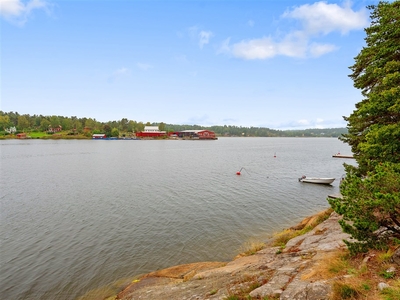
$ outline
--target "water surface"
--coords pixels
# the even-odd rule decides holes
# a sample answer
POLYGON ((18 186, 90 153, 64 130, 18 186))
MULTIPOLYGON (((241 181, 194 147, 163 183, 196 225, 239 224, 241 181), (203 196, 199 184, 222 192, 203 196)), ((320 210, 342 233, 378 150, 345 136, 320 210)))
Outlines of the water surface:
POLYGON ((83 296, 87 299, 107 296, 108 291, 102 291, 103 287, 117 280, 179 264, 202 261, 229 261, 236 255, 247 240, 266 240, 272 233, 295 224, 303 218, 328 207, 327 194, 338 193, 339 179, 344 172, 342 164, 350 160, 332 158, 333 153, 351 154, 349 147, 337 139, 331 138, 221 138, 216 141, 185 141, 163 140, 158 141, 26 140, 14 140, 0 141, 1 157, 1 294, 3 299, 76 299, 83 296), (302 174, 310 176, 338 178, 332 186, 316 185, 297 182, 302 174), (244 166, 240 177, 235 174, 244 166))

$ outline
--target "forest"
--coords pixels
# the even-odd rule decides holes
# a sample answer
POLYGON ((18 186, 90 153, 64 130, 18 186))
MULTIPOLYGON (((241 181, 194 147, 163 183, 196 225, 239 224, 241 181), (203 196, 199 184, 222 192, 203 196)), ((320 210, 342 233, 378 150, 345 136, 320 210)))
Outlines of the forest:
POLYGON ((262 127, 247 127, 228 125, 207 127, 198 125, 184 125, 148 122, 139 122, 125 118, 116 121, 100 122, 94 118, 90 118, 73 116, 69 117, 52 115, 52 116, 21 114, 17 112, 6 112, 0 111, 0 137, 5 137, 21 133, 26 133, 33 136, 50 136, 56 134, 57 136, 64 135, 72 137, 77 136, 90 138, 92 134, 99 133, 103 133, 110 137, 127 136, 132 136, 136 132, 144 130, 144 126, 158 126, 160 130, 169 132, 185 130, 194 130, 205 129, 213 131, 219 136, 267 137, 339 137, 347 132, 347 128, 331 128, 319 129, 315 128, 300 130, 278 130, 262 127))

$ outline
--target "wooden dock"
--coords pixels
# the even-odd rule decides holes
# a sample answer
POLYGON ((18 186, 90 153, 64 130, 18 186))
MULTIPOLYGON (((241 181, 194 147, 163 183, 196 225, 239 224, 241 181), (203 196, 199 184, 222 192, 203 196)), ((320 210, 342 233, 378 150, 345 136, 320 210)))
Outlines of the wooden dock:
POLYGON ((350 155, 342 155, 338 153, 338 154, 331 155, 333 156, 331 157, 338 158, 345 158, 354 159, 354 156, 350 155))
POLYGON ((340 194, 331 194, 327 196, 330 198, 335 199, 342 199, 342 195, 340 194))

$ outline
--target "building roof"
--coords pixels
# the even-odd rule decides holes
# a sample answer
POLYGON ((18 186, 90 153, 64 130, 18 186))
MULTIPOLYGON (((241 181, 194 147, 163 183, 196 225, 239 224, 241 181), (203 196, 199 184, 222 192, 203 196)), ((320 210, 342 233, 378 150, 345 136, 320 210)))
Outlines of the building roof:
POLYGON ((184 130, 179 132, 187 132, 190 133, 188 132, 196 133, 206 131, 210 131, 208 130, 205 129, 201 130, 184 130))
POLYGON ((157 126, 145 126, 144 129, 145 132, 159 132, 159 127, 157 126))

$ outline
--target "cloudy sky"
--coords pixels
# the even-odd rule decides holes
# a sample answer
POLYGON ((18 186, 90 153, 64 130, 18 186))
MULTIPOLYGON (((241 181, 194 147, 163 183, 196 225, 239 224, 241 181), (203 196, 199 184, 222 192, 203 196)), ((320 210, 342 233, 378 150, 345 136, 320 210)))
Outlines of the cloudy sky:
POLYGON ((124 118, 144 122, 160 122, 178 124, 257 126, 279 129, 346 127, 342 116, 348 116, 363 97, 348 76, 355 57, 364 45, 365 29, 369 24, 369 12, 365 6, 379 2, 374 0, 363 1, 243 0, 176 1, 164 0, 67 1, 49 0, 0 0, 1 32, 1 111, 28 114, 71 116, 93 118, 102 122, 124 118))

